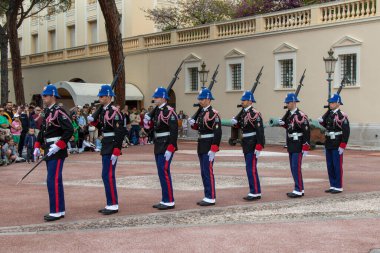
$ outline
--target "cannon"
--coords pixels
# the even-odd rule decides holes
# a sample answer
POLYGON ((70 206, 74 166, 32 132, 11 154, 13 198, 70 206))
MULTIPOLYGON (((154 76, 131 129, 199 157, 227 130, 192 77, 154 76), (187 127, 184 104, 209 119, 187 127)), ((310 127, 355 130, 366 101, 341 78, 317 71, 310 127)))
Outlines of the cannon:
MULTIPOLYGON (((318 144, 324 144, 325 140, 325 129, 322 125, 321 126, 317 120, 309 119, 310 131, 310 144, 312 148, 315 148, 315 145, 318 144)), ((270 118, 268 122, 268 126, 273 127, 279 127, 279 118, 270 118)))

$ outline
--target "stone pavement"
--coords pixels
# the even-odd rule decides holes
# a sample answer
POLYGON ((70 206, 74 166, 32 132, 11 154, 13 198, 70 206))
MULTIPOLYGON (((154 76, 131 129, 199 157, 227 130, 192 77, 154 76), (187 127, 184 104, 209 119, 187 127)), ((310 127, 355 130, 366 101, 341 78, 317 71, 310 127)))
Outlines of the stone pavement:
POLYGON ((263 198, 256 202, 246 202, 241 198, 249 192, 241 149, 224 143, 214 165, 217 200, 216 206, 201 208, 195 204, 204 196, 196 153, 196 142, 180 141, 179 150, 174 156, 172 166, 173 182, 176 205, 174 210, 160 212, 150 206, 159 201, 161 192, 152 153, 153 145, 139 146, 124 149, 117 168, 117 179, 120 209, 118 214, 111 216, 102 216, 96 211, 104 206, 105 196, 101 178, 100 157, 98 153, 85 153, 70 156, 64 163, 64 178, 66 205, 66 217, 54 223, 45 223, 42 216, 48 212, 48 197, 45 183, 46 171, 45 164, 38 168, 19 186, 14 185, 32 166, 25 163, 0 168, 0 252, 190 252, 370 252, 380 248, 380 169, 380 152, 347 150, 344 159, 344 193, 335 195, 323 193, 328 187, 328 179, 322 150, 313 151, 304 159, 303 172, 305 183, 305 197, 298 199, 287 199, 285 193, 292 190, 292 181, 286 152, 281 146, 267 146, 259 160, 258 170, 262 184, 263 198))

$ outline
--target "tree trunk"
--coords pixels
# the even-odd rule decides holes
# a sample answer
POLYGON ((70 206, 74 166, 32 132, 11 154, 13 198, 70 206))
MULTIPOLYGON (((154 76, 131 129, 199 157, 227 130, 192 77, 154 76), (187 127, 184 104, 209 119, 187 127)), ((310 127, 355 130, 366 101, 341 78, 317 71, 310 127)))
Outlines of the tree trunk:
POLYGON ((0 44, 1 64, 1 104, 7 103, 8 99, 8 49, 8 37, 6 31, 4 27, 0 25, 0 44))
POLYGON ((22 3, 22 0, 15 0, 13 1, 9 1, 9 10, 7 14, 8 33, 9 39, 10 49, 12 61, 12 65, 13 79, 16 102, 17 105, 25 104, 25 100, 23 82, 22 77, 21 60, 17 28, 17 17, 18 11, 22 3))
MULTIPOLYGON (((117 9, 116 4, 114 0, 98 0, 105 20, 105 27, 107 36, 108 44, 108 50, 110 55, 112 67, 113 77, 116 73, 119 65, 123 60, 123 53, 122 38, 119 27, 120 27, 121 19, 117 9)), ((118 79, 115 89, 116 96, 115 103, 123 108, 125 101, 125 69, 124 67, 118 79)))

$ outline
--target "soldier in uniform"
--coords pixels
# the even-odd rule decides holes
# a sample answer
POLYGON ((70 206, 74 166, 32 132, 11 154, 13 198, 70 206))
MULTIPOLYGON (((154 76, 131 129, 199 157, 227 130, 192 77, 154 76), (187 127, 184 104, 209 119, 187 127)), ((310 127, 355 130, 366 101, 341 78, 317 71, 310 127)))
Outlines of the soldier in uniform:
POLYGON ((281 118, 278 123, 286 129, 286 141, 292 175, 295 183, 294 191, 287 193, 287 196, 291 198, 298 198, 304 196, 304 189, 301 165, 302 165, 302 158, 307 155, 310 148, 310 130, 308 118, 303 112, 298 109, 296 103, 300 102, 297 97, 295 93, 289 93, 285 99, 284 103, 286 104, 288 110, 282 119, 281 118))
POLYGON ((111 104, 112 99, 115 95, 112 89, 109 85, 102 85, 98 95, 100 104, 103 107, 98 119, 94 119, 91 114, 87 117, 89 122, 100 130, 102 131, 102 146, 101 150, 102 162, 102 179, 104 184, 106 197, 106 207, 98 211, 104 215, 110 215, 118 212, 119 209, 115 175, 117 160, 121 153, 122 144, 125 134, 125 130, 123 126, 123 117, 119 110, 111 104))
POLYGON ((196 121, 190 117, 189 123, 194 130, 198 130, 198 134, 199 134, 197 151, 200 163, 201 172, 204 188, 205 197, 200 201, 196 203, 201 206, 208 206, 215 205, 216 196, 215 191, 215 182, 214 178, 213 165, 216 152, 219 151, 219 144, 220 146, 222 132, 221 127, 221 121, 218 112, 212 108, 211 103, 214 99, 210 90, 205 88, 200 91, 198 97, 199 103, 202 109, 196 121))
POLYGON ((47 185, 49 197, 50 208, 50 212, 44 216, 44 221, 54 221, 65 217, 65 209, 64 190, 62 180, 62 173, 64 161, 67 156, 67 143, 73 134, 74 132, 71 121, 65 110, 56 104, 56 98, 59 98, 58 92, 56 87, 52 85, 47 85, 44 89, 41 95, 45 106, 43 122, 34 147, 34 157, 40 157, 40 148, 43 147, 45 156, 44 157, 47 167, 47 185))
POLYGON ((349 138, 350 132, 350 127, 348 117, 348 115, 339 109, 340 105, 343 105, 341 98, 339 94, 334 94, 328 101, 329 105, 329 109, 322 117, 318 119, 321 125, 323 125, 326 129, 325 136, 326 134, 325 146, 325 150, 328 174, 330 183, 330 188, 324 192, 334 194, 343 192, 343 154, 347 144, 349 138))
POLYGON ((242 102, 243 112, 241 113, 239 118, 232 118, 231 123, 236 127, 242 129, 242 146, 246 164, 246 171, 248 179, 250 191, 247 196, 242 198, 248 201, 252 201, 261 199, 261 191, 260 182, 257 169, 257 160, 264 146, 265 140, 263 122, 260 112, 256 111, 253 107, 253 103, 255 103, 254 94, 250 91, 245 91, 241 99, 242 102))
MULTIPOLYGON (((163 87, 160 87, 155 90, 153 97, 155 103, 158 108, 153 116, 154 128, 154 151, 157 168, 162 191, 162 200, 157 204, 153 205, 153 208, 157 208, 159 210, 175 209, 175 205, 172 182, 170 170, 170 166, 174 153, 177 149, 178 125, 178 118, 174 109, 166 103, 169 98, 167 90, 163 87)), ((144 120, 147 124, 150 119, 147 113, 144 118, 144 120)))

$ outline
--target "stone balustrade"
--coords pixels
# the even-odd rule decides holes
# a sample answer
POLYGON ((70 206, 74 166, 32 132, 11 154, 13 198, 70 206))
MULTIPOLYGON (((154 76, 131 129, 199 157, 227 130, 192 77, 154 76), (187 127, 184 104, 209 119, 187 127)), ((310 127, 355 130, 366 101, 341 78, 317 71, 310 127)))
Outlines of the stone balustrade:
MULTIPOLYGON (((214 41, 261 34, 272 32, 280 32, 291 30, 309 28, 315 26, 322 27, 320 26, 349 22, 353 20, 364 19, 379 18, 379 11, 377 7, 380 0, 349 0, 347 1, 337 1, 324 4, 308 6, 301 8, 238 19, 190 28, 176 30, 168 32, 162 32, 123 39, 123 49, 125 53, 133 52, 150 48, 156 49, 201 42, 214 41)), ((108 57, 108 46, 106 42, 82 46, 73 48, 69 48, 56 51, 24 56, 23 65, 43 64, 47 64, 52 61, 62 61, 99 56, 103 56, 108 57)), ((88 0, 88 5, 96 6, 96 0, 88 0)), ((32 23, 38 20, 32 18, 32 23)))

